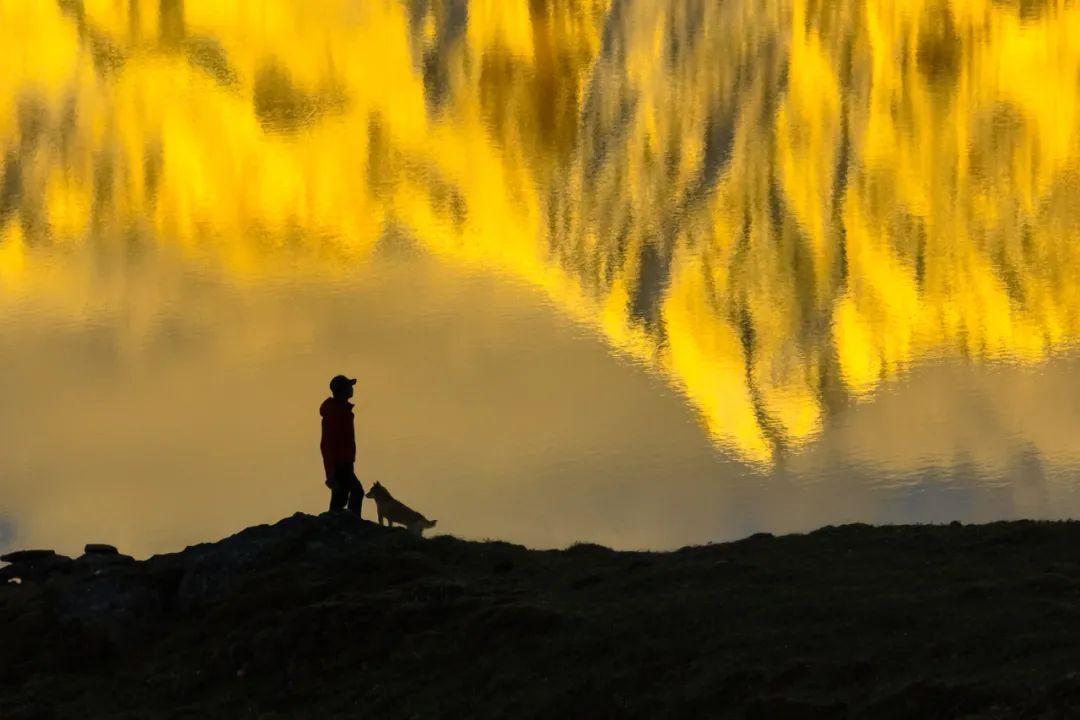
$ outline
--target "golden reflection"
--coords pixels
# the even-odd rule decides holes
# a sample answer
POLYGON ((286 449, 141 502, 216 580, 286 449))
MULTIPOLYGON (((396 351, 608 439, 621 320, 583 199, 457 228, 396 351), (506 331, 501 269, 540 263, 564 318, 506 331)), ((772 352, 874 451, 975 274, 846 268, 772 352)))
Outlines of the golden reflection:
POLYGON ((664 374, 697 407, 712 438, 750 461, 768 464, 817 435, 831 409, 929 357, 1038 362, 1075 339, 1080 328, 1080 220, 1072 196, 1078 177, 1080 9, 1070 3, 985 0, 750 0, 721 3, 583 0, 393 0, 225 3, 208 0, 0 0, 0 312, 30 301, 39 311, 79 318, 108 308, 108 297, 88 306, 81 269, 44 261, 67 248, 149 235, 195 258, 210 258, 241 283, 277 275, 285 252, 296 277, 318 279, 376 251, 385 237, 404 229, 418 246, 446 261, 492 269, 540 286, 564 313, 599 330, 611 345, 664 374))

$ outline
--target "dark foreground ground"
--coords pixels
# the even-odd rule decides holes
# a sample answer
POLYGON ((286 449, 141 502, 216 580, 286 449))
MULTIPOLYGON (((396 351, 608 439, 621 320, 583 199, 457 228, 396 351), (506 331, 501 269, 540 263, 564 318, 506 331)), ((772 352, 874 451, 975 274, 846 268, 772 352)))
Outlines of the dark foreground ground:
POLYGON ((141 562, 103 555, 15 564, 0 574, 24 576, 22 583, 0 582, 0 718, 305 718, 640 717, 829 718, 1080 717, 1080 523, 1003 523, 986 526, 839 527, 800 536, 758 536, 739 542, 664 553, 626 553, 587 545, 543 553, 501 543, 474 543, 443 537, 423 541, 344 516, 295 516, 271 526, 252 527, 229 539, 141 562))

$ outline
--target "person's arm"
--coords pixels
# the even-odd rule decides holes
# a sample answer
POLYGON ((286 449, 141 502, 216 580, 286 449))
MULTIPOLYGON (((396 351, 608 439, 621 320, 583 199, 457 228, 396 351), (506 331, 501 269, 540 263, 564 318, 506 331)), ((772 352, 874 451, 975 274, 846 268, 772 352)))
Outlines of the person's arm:
POLYGON ((345 450, 350 461, 355 462, 356 454, 355 423, 355 415, 351 412, 346 415, 346 422, 347 426, 345 434, 345 450))
POLYGON ((355 442, 353 432, 353 425, 351 413, 343 411, 333 414, 329 419, 327 430, 330 454, 335 464, 341 462, 351 462, 355 455, 355 442))

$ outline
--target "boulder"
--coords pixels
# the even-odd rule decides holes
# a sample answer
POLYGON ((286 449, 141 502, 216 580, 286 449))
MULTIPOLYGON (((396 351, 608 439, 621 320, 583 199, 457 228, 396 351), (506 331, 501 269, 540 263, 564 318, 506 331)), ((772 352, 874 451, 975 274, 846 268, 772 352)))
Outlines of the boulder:
POLYGON ((32 563, 36 563, 53 559, 59 557, 55 551, 50 549, 32 549, 16 551, 0 556, 0 561, 8 562, 13 564, 32 563))
POLYGON ((85 545, 84 552, 88 555, 110 555, 112 556, 119 555, 118 549, 114 546, 108 544, 98 543, 89 543, 85 545))
POLYGON ((53 550, 36 550, 17 551, 0 556, 0 561, 9 562, 9 566, 3 568, 2 578, 6 581, 15 578, 26 580, 40 581, 57 571, 64 571, 69 570, 73 562, 69 557, 59 555, 53 550))

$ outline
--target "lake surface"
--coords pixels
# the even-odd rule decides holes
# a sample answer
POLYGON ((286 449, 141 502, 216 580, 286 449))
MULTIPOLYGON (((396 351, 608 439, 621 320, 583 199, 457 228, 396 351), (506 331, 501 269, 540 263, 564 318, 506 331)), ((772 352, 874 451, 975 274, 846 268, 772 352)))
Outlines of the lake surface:
POLYGON ((107 541, 137 555, 172 550, 291 513, 325 509, 317 410, 332 374, 357 376, 358 475, 367 486, 376 479, 452 534, 552 548, 583 539, 622 548, 661 548, 848 522, 891 523, 1080 516, 1080 8, 1065 3, 764 0, 275 0, 0 0, 0 547, 45 546, 75 552, 85 541, 107 541))

